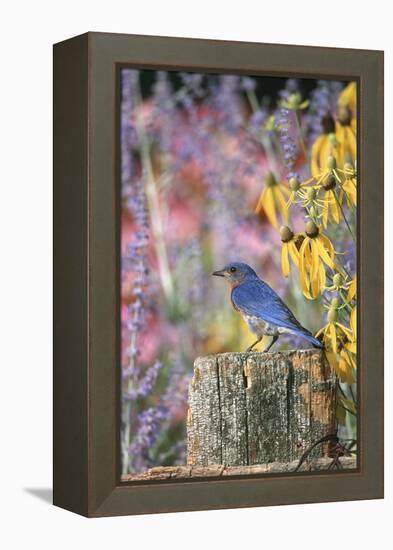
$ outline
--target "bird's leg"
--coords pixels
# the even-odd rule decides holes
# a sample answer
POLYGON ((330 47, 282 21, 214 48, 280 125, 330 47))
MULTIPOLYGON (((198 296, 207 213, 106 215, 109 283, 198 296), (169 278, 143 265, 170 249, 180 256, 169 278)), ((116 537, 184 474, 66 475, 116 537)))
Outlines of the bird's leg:
POLYGON ((255 346, 256 345, 262 340, 262 337, 260 337, 260 338, 256 340, 253 344, 246 349, 246 352, 250 352, 255 346))
POLYGON ((272 340, 269 345, 268 345, 264 351, 264 352, 268 352, 277 340, 278 340, 279 336, 278 334, 275 334, 272 339, 272 340))

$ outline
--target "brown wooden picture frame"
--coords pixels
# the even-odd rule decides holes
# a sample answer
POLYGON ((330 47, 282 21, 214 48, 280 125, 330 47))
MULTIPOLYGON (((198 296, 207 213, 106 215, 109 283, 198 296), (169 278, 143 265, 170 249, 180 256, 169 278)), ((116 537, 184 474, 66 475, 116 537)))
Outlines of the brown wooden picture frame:
POLYGON ((54 45, 54 448, 54 504, 89 517, 273 505, 382 498, 383 492, 383 52, 373 51, 98 33, 88 33, 54 45), (289 77, 353 79, 358 82, 359 159, 358 269, 359 279, 359 425, 360 453, 357 471, 321 472, 219 479, 171 480, 130 484, 120 482, 119 459, 120 383, 119 368, 119 249, 120 229, 118 175, 119 160, 117 106, 117 72, 121 65, 149 68, 181 69, 289 77))

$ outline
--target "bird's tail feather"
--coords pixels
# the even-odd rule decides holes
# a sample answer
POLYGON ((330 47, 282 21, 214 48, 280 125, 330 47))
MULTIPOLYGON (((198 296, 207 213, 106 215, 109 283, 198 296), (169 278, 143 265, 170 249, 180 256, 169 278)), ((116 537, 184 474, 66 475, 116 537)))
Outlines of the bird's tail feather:
POLYGON ((307 329, 303 329, 303 330, 298 332, 299 335, 308 341, 316 348, 322 349, 324 347, 322 343, 311 334, 307 329))

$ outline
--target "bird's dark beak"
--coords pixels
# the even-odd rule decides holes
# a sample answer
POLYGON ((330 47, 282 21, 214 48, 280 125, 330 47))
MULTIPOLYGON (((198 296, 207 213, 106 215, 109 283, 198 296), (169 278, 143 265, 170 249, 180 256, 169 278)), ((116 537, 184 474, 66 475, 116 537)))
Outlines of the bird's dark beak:
POLYGON ((226 275, 226 274, 225 270, 219 270, 212 273, 213 276, 225 277, 226 275))

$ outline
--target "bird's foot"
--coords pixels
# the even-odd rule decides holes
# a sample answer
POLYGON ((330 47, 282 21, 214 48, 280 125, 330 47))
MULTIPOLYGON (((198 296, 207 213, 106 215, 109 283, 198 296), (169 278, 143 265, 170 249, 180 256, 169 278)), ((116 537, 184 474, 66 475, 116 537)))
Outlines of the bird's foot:
POLYGON ((251 352, 256 345, 260 342, 262 338, 260 338, 257 340, 250 346, 246 349, 246 353, 251 352))

